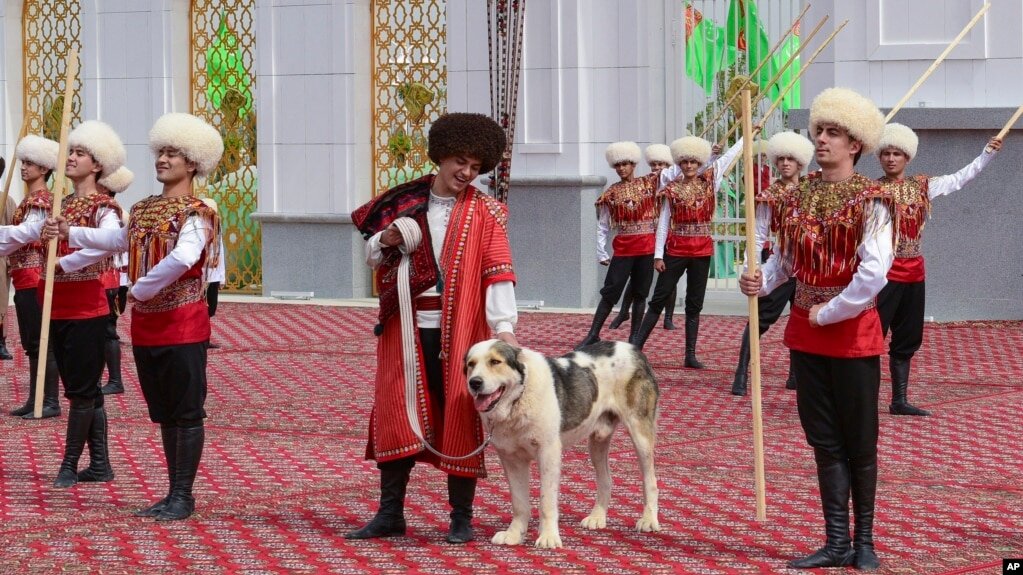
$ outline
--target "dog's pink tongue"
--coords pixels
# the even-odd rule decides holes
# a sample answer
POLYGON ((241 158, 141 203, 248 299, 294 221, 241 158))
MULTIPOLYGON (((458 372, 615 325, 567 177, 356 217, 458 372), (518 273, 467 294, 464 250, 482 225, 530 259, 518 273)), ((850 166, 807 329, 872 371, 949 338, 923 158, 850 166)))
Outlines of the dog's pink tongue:
POLYGON ((498 390, 497 392, 485 395, 479 395, 474 398, 474 403, 475 409, 479 412, 485 412, 500 398, 503 390, 498 390))

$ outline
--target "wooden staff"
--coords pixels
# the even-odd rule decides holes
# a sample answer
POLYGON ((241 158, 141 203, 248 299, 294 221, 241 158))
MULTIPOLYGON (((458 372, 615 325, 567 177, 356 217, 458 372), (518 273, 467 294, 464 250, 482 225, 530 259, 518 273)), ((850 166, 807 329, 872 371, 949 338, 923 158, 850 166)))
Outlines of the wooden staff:
MULTIPOLYGON (((751 84, 752 80, 761 69, 765 65, 770 61, 772 56, 781 46, 785 40, 794 30, 796 26, 810 8, 812 4, 808 3, 803 10, 794 20, 786 32, 770 51, 767 56, 763 58, 757 66, 749 75, 747 79, 740 89, 744 89, 751 84)), ((699 136, 703 138, 722 116, 729 107, 732 102, 739 96, 740 92, 736 91, 721 107, 718 112, 712 120, 706 124, 704 129, 699 136)))
MULTIPOLYGON (((11 163, 4 185, 2 195, 0 198, 0 222, 4 222, 6 215, 6 207, 13 174, 17 159, 16 154, 11 163)), ((23 121, 17 142, 19 142, 26 136, 28 128, 28 119, 26 115, 23 121)))
POLYGON ((895 106, 890 110, 885 119, 886 123, 890 121, 906 102, 924 82, 937 68, 953 49, 977 23, 990 7, 990 3, 985 3, 984 5, 973 18, 930 66, 895 106))
MULTIPOLYGON (((822 44, 811 56, 796 75, 780 94, 779 98, 774 101, 765 114, 755 127, 755 133, 760 133, 771 115, 777 108, 815 59, 823 50, 837 35, 847 24, 849 20, 845 20, 822 44)), ((738 160, 737 156, 722 173, 727 173, 734 167, 738 160)), ((734 132, 734 128, 726 134, 726 138, 734 132)))
MULTIPOLYGON (((764 465, 763 428, 761 401, 761 383, 759 333, 758 296, 748 296, 749 329, 753 427, 754 459, 754 472, 756 503, 756 520, 766 521, 766 485, 764 465)), ((752 149, 753 142, 752 107, 750 90, 742 90, 743 157, 745 167, 744 174, 746 213, 746 260, 750 274, 755 274, 757 270, 757 259, 759 255, 755 253, 755 221, 754 184, 755 170, 752 149)))
MULTIPOLYGON (((828 19, 827 14, 809 34, 806 39, 771 79, 767 82, 767 88, 759 92, 754 103, 754 107, 762 99, 767 97, 770 89, 797 59, 802 51, 807 47, 816 34, 828 19)), ((718 145, 724 145, 730 135, 735 133, 742 122, 737 122, 728 132, 725 137, 718 141, 718 145)))
MULTIPOLYGON (((998 139, 1004 139, 1012 127, 1019 119, 1023 114, 1023 105, 1021 105, 1011 117, 1001 130, 996 137, 998 139)), ((989 144, 984 150, 989 153, 993 151, 989 144)))
MULTIPOLYGON (((68 133, 71 116, 71 107, 74 91, 74 84, 79 68, 78 50, 74 47, 68 56, 61 126, 54 187, 52 191, 52 200, 51 217, 55 218, 60 215, 66 176, 66 163, 68 155, 68 133)), ((42 417, 42 413, 49 333, 58 240, 55 236, 48 243, 44 294, 43 301, 41 330, 38 355, 34 417, 38 419, 42 417)))

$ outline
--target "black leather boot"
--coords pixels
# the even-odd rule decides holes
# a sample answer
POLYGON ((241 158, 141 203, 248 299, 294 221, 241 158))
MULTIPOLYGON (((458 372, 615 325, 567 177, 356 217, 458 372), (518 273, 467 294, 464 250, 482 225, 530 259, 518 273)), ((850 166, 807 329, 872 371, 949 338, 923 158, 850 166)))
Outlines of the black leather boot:
POLYGON ((101 393, 105 395, 112 394, 119 394, 124 392, 123 382, 121 376, 121 350, 119 340, 113 339, 107 339, 105 343, 104 353, 108 374, 108 383, 101 388, 101 393))
POLYGON ((92 404, 92 399, 85 402, 76 399, 69 410, 63 459, 53 486, 59 488, 68 488, 78 483, 78 476, 77 469, 79 460, 87 440, 92 423, 95 409, 92 404), (86 407, 81 403, 87 403, 86 407))
POLYGON ((909 403, 907 397, 908 383, 911 364, 911 360, 907 359, 898 359, 890 356, 890 370, 892 382, 892 402, 889 407, 890 413, 894 415, 929 416, 931 412, 914 406, 909 403))
MULTIPOLYGON (((6 338, 0 335, 0 360, 14 360, 13 356, 8 349, 6 345, 6 338)), ((7 302, 3 302, 3 306, 7 304, 7 302)))
MULTIPOLYGON (((40 419, 55 417, 59 416, 61 412, 59 397, 59 374, 55 358, 52 351, 47 355, 47 364, 44 382, 44 396, 42 413, 40 419)), ((24 415, 22 419, 35 419, 34 412, 31 411, 24 415)), ((35 366, 33 372, 37 371, 35 366)))
POLYGON ((850 470, 848 460, 837 460, 821 450, 815 448, 815 455, 827 540, 826 545, 809 556, 790 561, 787 567, 795 569, 808 569, 822 567, 841 567, 850 565, 854 558, 854 552, 850 545, 849 526, 850 470))
POLYGON ((854 567, 861 570, 873 570, 880 567, 880 563, 875 551, 872 534, 875 506, 875 500, 877 480, 877 460, 875 455, 868 457, 857 458, 850 461, 852 502, 855 521, 854 530, 853 547, 855 552, 854 567))
POLYGON ((746 396, 748 389, 748 373, 750 358, 750 344, 749 337, 750 331, 748 323, 742 337, 737 367, 735 373, 731 390, 731 394, 739 396, 746 396))
POLYGON ((204 445, 204 425, 200 425, 191 427, 178 427, 176 441, 176 467, 173 485, 166 504, 156 517, 156 521, 184 520, 194 512, 195 502, 192 491, 204 445))
POLYGON ((161 424, 161 434, 168 475, 168 494, 164 498, 149 506, 139 510, 133 514, 137 517, 157 517, 166 506, 173 488, 177 467, 176 463, 177 457, 177 426, 173 424, 161 424))
POLYGON ((673 316, 676 305, 677 295, 677 287, 671 291, 670 296, 665 304, 664 311, 664 317, 663 328, 666 330, 672 331, 677 329, 673 322, 673 316))
POLYGON ((646 302, 642 300, 633 301, 632 310, 632 316, 633 320, 630 326, 630 335, 628 341, 631 344, 635 345, 638 340, 640 331, 643 321, 646 302))
POLYGON ((631 290, 631 280, 626 286, 620 307, 619 312, 609 325, 609 329, 618 329, 621 325, 621 324, 630 319, 630 309, 633 305, 633 298, 631 290))
POLYGON ((415 463, 413 458, 409 457, 393 461, 378 464, 381 473, 380 480, 380 506, 374 518, 362 528, 345 534, 345 539, 366 539, 392 536, 405 534, 407 529, 404 513, 404 503, 407 485, 411 471, 415 463))
POLYGON ((474 539, 474 534, 471 525, 471 521, 473 513, 473 502, 477 483, 477 479, 448 475, 447 484, 450 504, 452 508, 450 519, 449 533, 446 537, 446 542, 454 544, 464 544, 474 539))
POLYGON ((639 325, 638 330, 631 343, 640 349, 642 349, 654 328, 659 318, 659 314, 651 314, 648 309, 639 325))
POLYGON ((95 407, 91 427, 89 431, 88 442, 90 457, 90 464, 86 469, 78 473, 78 482, 106 482, 114 479, 114 472, 110 463, 108 445, 108 427, 107 416, 103 407, 95 407))
POLYGON ((613 309, 613 304, 602 298, 595 312, 590 329, 587 335, 575 348, 577 350, 600 341, 599 334, 607 318, 613 309))
POLYGON ((684 366, 689 368, 704 369, 705 367, 696 356, 696 345, 699 331, 700 317, 698 314, 687 314, 685 326, 686 330, 685 337, 685 355, 684 366))
POLYGON ((15 417, 24 417, 33 413, 34 408, 36 384, 38 369, 38 356, 29 355, 29 375, 28 396, 26 402, 23 406, 13 409, 8 414, 15 417))

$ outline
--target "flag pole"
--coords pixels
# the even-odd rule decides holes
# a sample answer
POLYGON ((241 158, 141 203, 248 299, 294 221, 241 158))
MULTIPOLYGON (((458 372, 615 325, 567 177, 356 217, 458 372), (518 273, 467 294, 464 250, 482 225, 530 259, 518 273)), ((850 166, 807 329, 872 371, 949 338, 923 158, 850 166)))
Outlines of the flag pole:
MULTIPOLYGON (((786 32, 770 51, 767 56, 762 59, 755 69, 751 72, 742 87, 744 89, 749 86, 752 80, 761 69, 765 65, 770 61, 773 55, 782 45, 794 29, 812 5, 808 3, 803 10, 793 21, 789 28, 786 32)), ((718 112, 712 120, 705 125, 699 137, 703 138, 717 122, 728 108, 731 103, 740 95, 738 91, 723 104, 718 112)))
MULTIPOLYGON (((780 94, 779 98, 774 101, 755 128, 756 133, 761 132, 770 116, 778 107, 785 97, 792 89, 814 60, 848 23, 846 19, 841 25, 832 32, 811 56, 796 75, 780 94)), ((738 160, 736 157, 729 166, 725 169, 723 173, 727 173, 734 167, 738 160)), ((725 135, 726 139, 733 134, 738 124, 725 135)))
MULTIPOLYGON (((4 185, 2 195, 0 198, 0 222, 4 222, 7 215, 6 211, 6 207, 9 196, 9 192, 15 167, 17 160, 17 156, 13 157, 4 185)), ((24 119, 19 132, 18 143, 26 136, 28 127, 28 120, 27 115, 24 119)))
MULTIPOLYGON (((1004 139, 1012 127, 1019 119, 1023 114, 1023 105, 1021 105, 1012 116, 996 136, 997 139, 1004 139)), ((988 153, 993 151, 989 144, 985 149, 988 153)))
POLYGON ((885 123, 889 122, 915 92, 937 68, 954 48, 960 43, 965 36, 976 24, 990 8, 991 3, 985 3, 978 12, 921 76, 917 81, 902 98, 888 113, 885 118, 885 123))
MULTIPOLYGON (((764 464, 763 427, 761 396, 761 384, 758 299, 757 295, 750 295, 748 299, 749 331, 753 435, 754 467, 754 478, 757 521, 766 521, 766 484, 764 464)), ((746 258, 749 274, 755 274, 757 270, 757 255, 755 251, 755 218, 753 145, 752 107, 750 90, 742 90, 742 118, 743 136, 744 186, 746 209, 746 258)))
MULTIPOLYGON (((807 37, 805 42, 801 42, 800 46, 789 58, 780 70, 767 82, 768 90, 760 91, 757 96, 754 105, 758 103, 762 98, 766 97, 765 92, 768 92, 771 86, 775 84, 781 76, 795 61, 803 50, 808 46, 810 42, 829 18, 826 14, 807 37)), ((718 141, 717 144, 722 146, 726 143, 729 136, 735 133, 739 126, 737 122, 728 132, 725 137, 718 141)))
MULTIPOLYGON (((71 106, 74 93, 74 83, 77 77, 79 66, 78 48, 73 48, 68 56, 62 116, 59 140, 59 146, 52 198, 51 217, 56 218, 60 213, 66 178, 66 164, 68 153, 68 133, 71 116, 71 106)), ((42 318, 37 368, 36 391, 33 416, 39 420, 42 416, 49 335, 57 248, 58 239, 54 237, 48 241, 47 252, 45 284, 42 311, 42 318)))

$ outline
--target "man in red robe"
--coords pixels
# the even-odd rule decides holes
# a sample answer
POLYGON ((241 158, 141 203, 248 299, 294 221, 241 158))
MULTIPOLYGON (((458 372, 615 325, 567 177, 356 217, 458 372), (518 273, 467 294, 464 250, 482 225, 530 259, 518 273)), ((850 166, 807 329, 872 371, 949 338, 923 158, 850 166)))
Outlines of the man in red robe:
POLYGON ((506 142, 503 130, 490 118, 477 114, 453 113, 437 119, 428 135, 429 157, 438 167, 437 173, 395 187, 356 210, 351 218, 367 241, 367 263, 375 269, 380 302, 374 408, 370 420, 366 458, 375 459, 380 470, 380 508, 366 526, 345 535, 353 540, 405 534, 404 499, 410 473, 416 461, 428 462, 447 474, 448 499, 452 507, 448 543, 464 543, 472 540, 471 517, 477 479, 486 475, 482 452, 474 453, 484 442, 482 426, 464 379, 462 359, 469 347, 496 332, 498 338, 517 346, 513 331, 517 318, 511 253, 506 231, 507 207, 470 185, 479 173, 491 171, 500 160, 506 142), (407 289, 412 301, 403 305, 401 292, 407 289))

